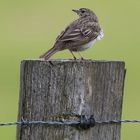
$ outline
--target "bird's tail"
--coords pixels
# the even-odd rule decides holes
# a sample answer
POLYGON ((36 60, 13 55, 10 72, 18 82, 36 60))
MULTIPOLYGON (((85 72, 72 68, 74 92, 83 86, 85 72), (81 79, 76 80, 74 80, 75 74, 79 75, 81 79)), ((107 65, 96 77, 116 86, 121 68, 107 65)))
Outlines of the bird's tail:
POLYGON ((46 61, 48 59, 54 54, 58 51, 59 51, 57 47, 53 46, 55 47, 53 47, 46 52, 38 58, 44 58, 46 61))

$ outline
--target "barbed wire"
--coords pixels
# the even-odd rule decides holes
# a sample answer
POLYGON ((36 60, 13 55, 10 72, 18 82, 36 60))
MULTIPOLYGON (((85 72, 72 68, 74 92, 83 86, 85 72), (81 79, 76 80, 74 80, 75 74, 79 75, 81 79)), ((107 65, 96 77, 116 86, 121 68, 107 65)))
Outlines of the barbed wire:
MULTIPOLYGON (((26 121, 24 122, 20 121, 18 122, 12 122, 0 123, 0 126, 4 126, 17 125, 28 125, 32 124, 37 125, 45 124, 46 125, 77 125, 81 123, 77 121, 60 122, 56 121, 50 122, 52 121, 26 121)), ((96 124, 105 124, 120 123, 140 123, 140 120, 111 120, 109 121, 96 121, 96 124)))
POLYGON ((87 128, 92 127, 98 124, 111 124, 126 123, 140 123, 140 120, 113 120, 99 121, 95 121, 93 117, 92 119, 91 117, 85 120, 85 117, 82 117, 84 118, 79 121, 25 121, 25 120, 14 122, 10 122, 0 123, 0 126, 5 126, 20 125, 66 125, 73 126, 71 125, 77 126, 75 125, 80 126, 84 128, 87 128))

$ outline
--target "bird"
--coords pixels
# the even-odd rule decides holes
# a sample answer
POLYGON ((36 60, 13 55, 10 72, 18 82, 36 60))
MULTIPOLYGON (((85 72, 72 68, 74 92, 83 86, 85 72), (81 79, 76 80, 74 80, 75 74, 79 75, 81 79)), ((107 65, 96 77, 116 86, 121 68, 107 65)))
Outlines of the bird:
POLYGON ((69 50, 72 55, 75 60, 76 58, 73 52, 78 52, 81 57, 81 59, 84 59, 80 53, 80 52, 92 47, 97 40, 101 40, 103 38, 104 34, 103 30, 100 25, 98 18, 95 13, 91 10, 87 8, 81 8, 77 10, 71 10, 74 12, 80 17, 71 23, 58 35, 52 48, 50 49, 42 55, 41 54, 40 58, 47 60, 53 55, 57 52, 67 49, 69 50))

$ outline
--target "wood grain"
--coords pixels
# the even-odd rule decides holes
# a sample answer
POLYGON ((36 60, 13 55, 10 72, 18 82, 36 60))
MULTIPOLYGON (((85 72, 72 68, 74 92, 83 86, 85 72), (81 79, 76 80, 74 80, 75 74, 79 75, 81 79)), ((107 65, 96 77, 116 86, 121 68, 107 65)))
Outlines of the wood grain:
MULTIPOLYGON (((118 61, 103 61, 81 60, 51 60, 47 61, 39 60, 24 60, 21 64, 20 94, 19 105, 19 111, 18 120, 20 121, 22 117, 26 120, 41 120, 45 121, 48 120, 52 121, 55 120, 59 121, 72 120, 79 120, 76 115, 94 115, 95 120, 108 120, 121 119, 122 106, 123 94, 125 71, 125 66, 124 62, 118 61)), ((96 125, 95 127, 85 130, 80 130, 74 127, 68 126, 51 126, 41 125, 19 126, 17 128, 17 140, 120 140, 120 132, 121 124, 107 124, 105 125, 96 125)))

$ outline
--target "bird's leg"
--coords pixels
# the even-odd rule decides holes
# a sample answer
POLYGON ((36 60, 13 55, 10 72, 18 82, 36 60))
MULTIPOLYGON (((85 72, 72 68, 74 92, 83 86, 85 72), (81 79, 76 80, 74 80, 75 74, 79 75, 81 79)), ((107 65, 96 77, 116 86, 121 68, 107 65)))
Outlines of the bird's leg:
POLYGON ((80 56, 82 60, 84 60, 83 56, 79 53, 81 52, 78 52, 78 53, 80 56))
POLYGON ((76 58, 74 54, 71 50, 69 50, 71 53, 74 59, 76 60, 76 58))

